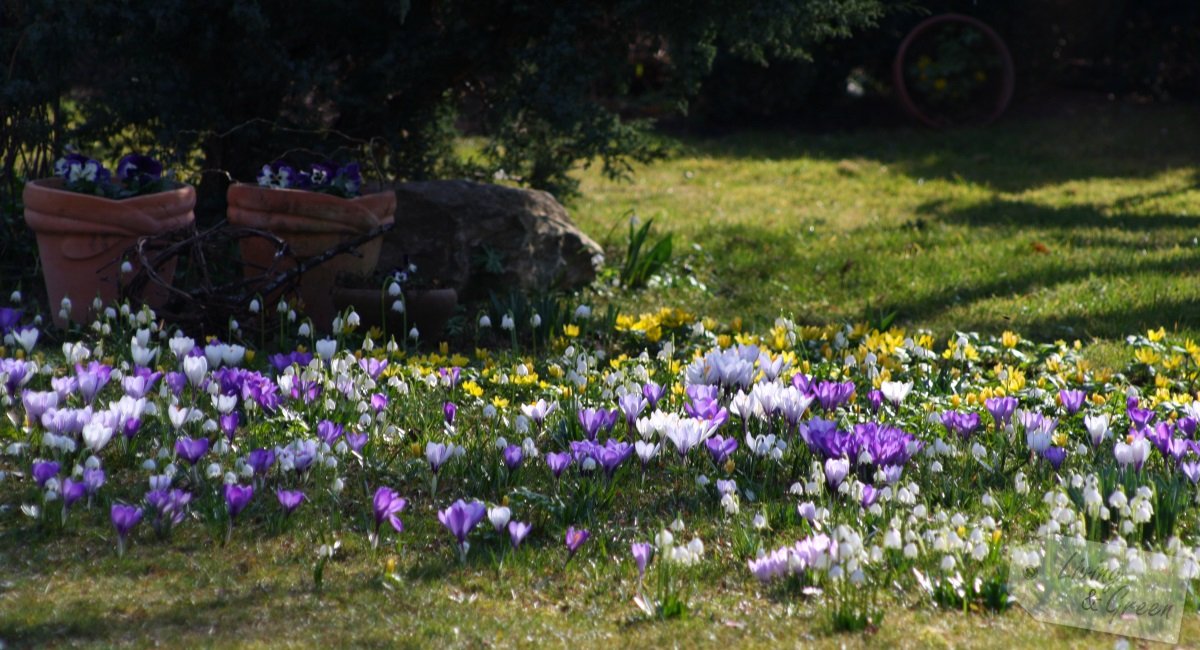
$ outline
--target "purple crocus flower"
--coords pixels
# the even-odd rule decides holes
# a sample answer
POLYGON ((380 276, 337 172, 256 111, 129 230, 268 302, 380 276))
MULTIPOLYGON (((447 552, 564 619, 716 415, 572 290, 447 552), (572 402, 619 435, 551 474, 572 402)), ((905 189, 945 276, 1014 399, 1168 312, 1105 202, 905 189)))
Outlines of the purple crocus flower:
POLYGON ((867 509, 871 507, 878 500, 881 491, 877 489, 872 485, 868 484, 863 484, 863 492, 861 500, 861 504, 862 508, 867 509))
POLYGON ((125 543, 129 533, 141 522, 143 515, 143 509, 129 505, 113 504, 110 510, 110 518, 118 537, 118 556, 123 556, 125 543))
POLYGON ((478 501, 465 502, 460 498, 450 506, 438 512, 438 519, 455 537, 458 543, 461 561, 465 562, 467 551, 469 547, 466 540, 469 534, 487 514, 487 509, 486 505, 478 501))
POLYGON ((21 396, 22 404, 26 412, 26 416, 31 423, 39 424, 43 415, 49 410, 57 407, 59 400, 59 396, 57 392, 53 391, 37 391, 23 390, 21 396))
POLYGON ((147 493, 145 498, 148 503, 155 508, 156 514, 154 525, 159 534, 165 534, 184 520, 192 497, 190 493, 180 489, 170 489, 160 488, 147 493))
POLYGON ((1200 462, 1196 461, 1190 461, 1186 462, 1180 463, 1180 470, 1191 483, 1196 484, 1200 479, 1200 462))
POLYGON ((868 392, 866 398, 872 413, 878 413, 882 405, 884 398, 882 391, 877 389, 875 389, 868 392))
POLYGON ((651 556, 652 548, 649 543, 641 542, 639 543, 633 543, 631 549, 631 553, 637 566, 639 574, 639 582, 643 579, 645 574, 646 568, 651 556))
POLYGON ((985 407, 992 417, 997 427, 1001 427, 1010 423, 1013 414, 1018 404, 1017 398, 1009 396, 1003 397, 996 397, 985 399, 985 407))
POLYGON ((1183 432, 1186 436, 1193 437, 1195 436, 1197 429, 1197 420, 1190 416, 1186 416, 1179 419, 1176 424, 1179 430, 1183 432))
POLYGON ((359 454, 368 441, 368 433, 362 433, 348 432, 346 435, 346 440, 351 450, 359 454))
POLYGON ((523 448, 519 445, 508 445, 503 451, 503 461, 510 472, 515 471, 523 463, 524 456, 523 448))
POLYGON ((572 461, 572 455, 568 452, 550 452, 545 455, 546 461, 555 479, 559 479, 563 473, 572 461))
POLYGON ((142 398, 151 392, 159 379, 163 376, 163 372, 153 371, 146 367, 137 366, 130 375, 126 375, 122 380, 122 388, 127 395, 136 399, 142 398))
POLYGON ((1155 416, 1153 409, 1144 409, 1138 408, 1136 398, 1131 398, 1132 405, 1127 408, 1127 412, 1128 416, 1133 423, 1136 429, 1141 430, 1146 429, 1155 416))
POLYGON ((816 387, 815 391, 816 399, 824 410, 828 412, 835 410, 841 405, 849 401, 855 390, 855 384, 851 381, 842 382, 822 381, 816 387))
POLYGON ((453 426, 457 411, 457 406, 452 402, 448 401, 444 403, 443 410, 445 424, 453 426))
POLYGON ((164 381, 174 395, 179 396, 187 385, 188 381, 186 375, 181 372, 172 371, 165 374, 164 381))
POLYGON ((711 455, 715 465, 721 466, 730 455, 738 448, 739 444, 736 438, 732 437, 726 438, 720 435, 714 435, 705 440, 705 445, 711 455))
POLYGON ((177 455, 193 466, 208 452, 210 441, 206 438, 202 438, 194 439, 186 436, 178 438, 174 448, 177 455))
POLYGON ((32 465, 32 474, 39 488, 44 488, 48 480, 56 476, 59 472, 61 468, 60 463, 53 461, 35 461, 32 465))
POLYGON ((111 377, 112 368, 96 361, 92 361, 86 367, 76 363, 76 377, 79 393, 85 403, 91 404, 97 395, 107 384, 111 377))
POLYGON ((62 482, 61 489, 61 494, 64 504, 64 508, 68 508, 81 498, 86 495, 86 487, 84 483, 75 481, 69 477, 62 482))
POLYGON ((437 474, 441 466, 445 464, 454 453, 454 445, 447 445, 443 443, 428 442, 426 448, 426 458, 434 475, 437 474))
POLYGON ((378 531, 385 520, 398 532, 403 532, 403 524, 397 515, 406 507, 407 503, 406 499, 402 498, 393 490, 387 487, 381 487, 376 490, 373 499, 373 504, 375 523, 375 536, 372 541, 373 546, 377 545, 378 531))
POLYGON ((20 309, 0 307, 0 337, 12 332, 20 321, 23 312, 20 309))
POLYGON ((587 438, 592 441, 595 441, 600 430, 605 424, 608 418, 608 413, 605 409, 583 408, 578 411, 578 419, 585 432, 587 438))
POLYGON ((1086 397, 1086 393, 1081 390, 1070 390, 1064 389, 1059 392, 1059 398, 1064 408, 1069 415, 1073 415, 1080 410, 1086 397))
POLYGON ((239 416, 237 412, 232 412, 219 416, 218 424, 220 429, 226 436, 228 441, 232 442, 235 436, 239 423, 239 416))
MULTIPOLYGON (((5 379, 3 385, 8 396, 16 398, 18 389, 27 383, 32 376, 31 371, 32 365, 24 360, 4 358, 0 358, 0 376, 5 379)), ((66 395, 59 395, 65 400, 66 395)))
POLYGON ((648 401, 640 394, 631 392, 618 397, 618 406, 620 411, 624 414, 628 428, 632 431, 636 423, 638 417, 648 405, 648 401))
POLYGON ((664 387, 652 381, 650 381, 643 385, 642 394, 647 401, 649 408, 654 409, 665 393, 664 387))
POLYGON ((966 440, 970 438, 978 428, 980 424, 980 418, 978 413, 963 413, 952 411, 947 411, 942 414, 941 421, 949 434, 958 435, 961 439, 966 440))
POLYGON ((224 487, 224 496, 228 514, 231 520, 243 511, 253 497, 254 489, 252 485, 243 486, 235 484, 226 484, 224 487))
POLYGON ((596 451, 598 460, 604 470, 607 478, 611 480, 617 470, 634 452, 634 446, 628 443, 609 439, 603 447, 598 447, 596 451))
POLYGON ((253 470, 256 476, 262 476, 266 474, 274 463, 276 458, 273 450, 260 448, 253 450, 247 455, 246 462, 253 470))
POLYGON ((388 361, 385 359, 368 358, 359 359, 359 365, 366 374, 373 380, 377 380, 388 365, 388 361))
POLYGON ((1065 448, 1056 446, 1050 446, 1043 453, 1043 455, 1051 464, 1056 471, 1060 468, 1066 457, 1067 453, 1065 448))
POLYGON ((590 532, 585 529, 577 529, 572 526, 568 528, 565 537, 565 543, 569 553, 568 562, 576 554, 579 549, 590 537, 590 532))
POLYGON ((461 368, 456 366, 448 368, 444 367, 439 369, 439 375, 446 385, 453 390, 457 385, 461 372, 461 368))
POLYGON ((515 551, 532 530, 532 525, 524 522, 510 521, 507 527, 510 537, 510 543, 515 551))
POLYGON ((286 490, 280 489, 276 491, 277 499, 285 514, 290 516, 306 499, 306 495, 301 491, 297 490, 286 490))
POLYGON ((850 464, 848 460, 841 458, 831 458, 825 461, 824 470, 828 485, 832 489, 836 489, 849 473, 850 464))
POLYGON ((382 393, 375 393, 371 395, 370 402, 370 406, 376 413, 380 413, 387 408, 389 401, 386 395, 382 393))
POLYGON ((91 469, 86 469, 83 474, 83 483, 89 496, 95 495, 106 481, 106 476, 104 470, 100 468, 95 468, 91 469))
POLYGON ((331 447, 335 444, 338 439, 343 435, 345 431, 344 427, 329 420, 320 420, 317 425, 317 433, 321 440, 331 447))

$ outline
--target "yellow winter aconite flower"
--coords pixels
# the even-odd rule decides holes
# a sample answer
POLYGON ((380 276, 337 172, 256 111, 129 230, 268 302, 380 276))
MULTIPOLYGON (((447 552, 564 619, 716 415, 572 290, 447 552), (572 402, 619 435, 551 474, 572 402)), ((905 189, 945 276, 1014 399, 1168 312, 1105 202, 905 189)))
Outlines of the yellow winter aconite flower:
POLYGON ((801 340, 815 340, 820 338, 822 334, 822 328, 815 326, 803 326, 798 329, 798 335, 801 340))
POLYGON ((461 384, 462 387, 467 394, 477 398, 482 396, 484 391, 474 380, 467 380, 461 384))
POLYGON ((450 362, 451 366, 455 366, 462 367, 466 366, 470 360, 466 357, 460 354, 456 353, 450 357, 450 362))
POLYGON ((1159 362, 1160 356, 1153 349, 1147 348, 1138 348, 1134 354, 1135 360, 1146 365, 1153 365, 1159 362))
POLYGON ((931 348, 933 345, 933 338, 931 334, 923 334, 917 338, 916 343, 919 346, 923 348, 931 348))
POLYGON ((1016 347, 1021 340, 1019 335, 1011 331, 1004 331, 1001 337, 1002 345, 1006 348, 1011 349, 1016 347))
POLYGON ((498 395, 492 397, 492 404, 498 409, 503 409, 508 407, 511 402, 507 399, 498 395))
POLYGON ((756 345, 761 341, 757 335, 746 333, 738 333, 734 338, 739 345, 756 345))
POLYGON ((1169 371, 1172 371, 1178 368, 1183 362, 1183 357, 1180 355, 1172 355, 1162 361, 1163 368, 1169 371))
POLYGON ((559 379, 564 376, 564 372, 561 366, 557 364, 551 364, 548 369, 549 374, 554 378, 559 379))
POLYGON ((717 337, 717 344, 721 349, 728 348, 732 345, 732 339, 730 335, 726 334, 722 334, 717 337))
POLYGON ((871 327, 866 323, 860 322, 854 324, 851 331, 850 336, 851 339, 860 339, 867 335, 868 333, 873 331, 871 327))
POLYGON ((770 331, 768 342, 771 348, 777 351, 784 351, 788 346, 787 331, 785 327, 777 326, 770 331))
POLYGON ((564 335, 569 338, 574 338, 580 335, 580 330, 578 326, 573 324, 564 324, 563 329, 564 335))
POLYGON ((1161 327, 1156 330, 1147 330, 1147 338, 1152 342, 1159 342, 1163 341, 1166 335, 1165 329, 1161 327))
POLYGON ((741 332, 743 325, 743 319, 739 316, 734 318, 731 322, 731 329, 735 332, 741 332))

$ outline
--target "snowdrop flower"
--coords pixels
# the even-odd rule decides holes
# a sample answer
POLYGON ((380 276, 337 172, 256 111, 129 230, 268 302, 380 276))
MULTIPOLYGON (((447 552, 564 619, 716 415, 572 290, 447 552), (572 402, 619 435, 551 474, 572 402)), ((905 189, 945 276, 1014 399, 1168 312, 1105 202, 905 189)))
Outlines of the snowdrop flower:
POLYGON ((391 310, 396 313, 401 314, 405 313, 406 307, 404 301, 400 299, 395 299, 391 306, 391 310))
POLYGON ((502 318, 500 326, 502 330, 511 331, 515 328, 515 323, 511 315, 512 314, 505 314, 502 318))
POLYGON ((483 329, 489 328, 493 325, 490 318, 486 313, 480 317, 479 322, 479 327, 483 329))

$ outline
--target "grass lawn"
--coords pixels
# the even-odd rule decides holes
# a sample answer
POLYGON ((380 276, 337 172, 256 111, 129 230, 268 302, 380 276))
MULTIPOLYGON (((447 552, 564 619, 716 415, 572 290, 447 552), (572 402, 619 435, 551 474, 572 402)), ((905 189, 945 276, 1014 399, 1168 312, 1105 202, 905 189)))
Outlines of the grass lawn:
POLYGON ((811 324, 872 319, 895 312, 899 322, 945 334, 958 330, 999 333, 1009 328, 1039 339, 1117 339, 1153 326, 1200 336, 1200 116, 1194 107, 1135 107, 1106 105, 1052 117, 1017 117, 992 127, 940 133, 914 129, 828 134, 749 132, 679 141, 670 159, 636 169, 632 182, 609 182, 592 169, 582 174, 582 196, 570 205, 576 222, 615 252, 625 243, 625 214, 654 219, 657 230, 675 233, 677 251, 702 246, 693 263, 712 294, 654 292, 646 302, 681 301, 717 318, 742 317, 765 325, 782 313, 811 324))

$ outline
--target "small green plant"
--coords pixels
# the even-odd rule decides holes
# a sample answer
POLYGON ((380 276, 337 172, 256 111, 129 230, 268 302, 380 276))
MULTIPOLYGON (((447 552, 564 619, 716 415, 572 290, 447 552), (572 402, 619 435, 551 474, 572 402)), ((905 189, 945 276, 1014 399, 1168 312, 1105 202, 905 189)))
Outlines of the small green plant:
POLYGON ((650 218, 638 228, 636 216, 632 216, 629 223, 629 236, 625 259, 621 269, 619 278, 621 286, 632 289, 645 286, 650 277, 656 274, 670 261, 672 254, 672 237, 669 233, 647 249, 647 242, 654 220, 650 218))

